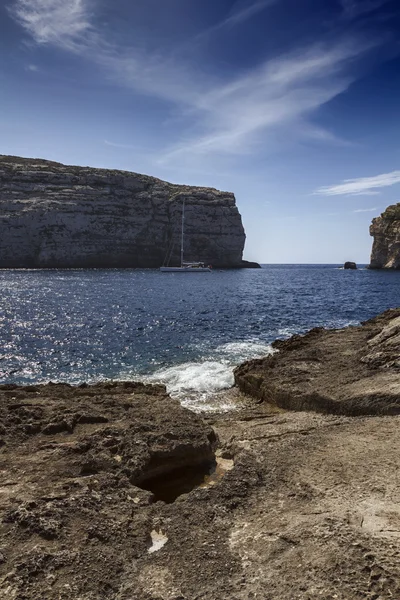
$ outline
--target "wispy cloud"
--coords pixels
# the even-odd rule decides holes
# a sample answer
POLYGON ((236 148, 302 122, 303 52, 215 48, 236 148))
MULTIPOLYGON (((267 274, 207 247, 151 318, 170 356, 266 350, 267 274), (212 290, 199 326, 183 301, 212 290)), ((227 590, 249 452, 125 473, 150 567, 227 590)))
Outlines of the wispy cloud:
POLYGON ((230 14, 219 24, 215 27, 227 27, 237 25, 246 21, 267 8, 277 3, 279 0, 259 0, 255 2, 237 2, 234 6, 230 14))
POLYGON ((344 15, 349 18, 354 18, 364 14, 373 12, 389 2, 389 0, 341 0, 342 8, 343 6, 344 15))
POLYGON ((331 186, 325 186, 318 189, 313 194, 320 195, 332 196, 343 195, 376 195, 380 193, 377 189, 394 185, 400 182, 400 171, 394 171, 389 173, 376 176, 345 180, 339 184, 331 186))
POLYGON ((41 44, 48 43, 53 43, 57 45, 63 45, 74 38, 81 36, 91 28, 89 5, 87 0, 17 0, 9 9, 12 16, 31 34, 35 41, 41 44))
MULTIPOLYGON (((170 152, 175 155, 190 152, 201 154, 212 151, 242 153, 258 139, 257 134, 280 127, 287 127, 293 131, 298 128, 305 130, 304 121, 313 111, 347 89, 353 80, 348 63, 367 52, 372 47, 367 43, 344 41, 333 46, 317 45, 286 55, 269 60, 256 69, 228 83, 203 92, 196 101, 198 123, 203 126, 204 133, 182 142, 170 152)), ((329 133, 319 129, 318 135, 319 139, 330 137, 329 133)))
MULTIPOLYGON (((314 140, 338 142, 334 135, 312 126, 309 119, 313 112, 346 90, 356 78, 355 61, 366 55, 377 43, 373 40, 340 39, 333 44, 315 44, 265 61, 256 67, 228 81, 223 74, 219 78, 203 74, 189 64, 172 57, 156 55, 134 47, 124 48, 115 46, 94 25, 94 0, 15 0, 10 13, 39 44, 49 44, 80 55, 102 67, 113 80, 136 91, 161 98, 177 108, 183 126, 190 133, 163 152, 163 160, 168 161, 177 157, 215 153, 246 153, 268 133, 283 129, 287 135, 304 135, 304 131, 314 131, 314 140)), ((233 11, 218 27, 240 24, 278 0, 259 0, 250 4, 237 4, 233 11)))
POLYGON ((253 2, 247 2, 239 1, 235 3, 228 15, 218 22, 198 34, 191 42, 198 44, 207 40, 217 33, 222 30, 229 30, 244 23, 263 11, 279 2, 279 0, 258 0, 253 2))
POLYGON ((109 146, 118 148, 127 149, 136 149, 137 147, 136 145, 126 144, 116 143, 111 141, 105 140, 104 139, 104 144, 109 146))
POLYGON ((352 212, 356 213, 373 212, 375 212, 379 209, 376 207, 371 208, 357 209, 352 212))
POLYGON ((358 196, 374 196, 382 194, 380 193, 382 192, 371 190, 362 190, 357 192, 353 192, 349 195, 358 196))
POLYGON ((331 145, 346 147, 350 147, 354 148, 360 145, 359 143, 351 140, 344 139, 340 137, 333 132, 323 128, 319 127, 312 123, 304 123, 303 127, 299 124, 298 128, 298 132, 307 140, 324 143, 328 143, 331 145))

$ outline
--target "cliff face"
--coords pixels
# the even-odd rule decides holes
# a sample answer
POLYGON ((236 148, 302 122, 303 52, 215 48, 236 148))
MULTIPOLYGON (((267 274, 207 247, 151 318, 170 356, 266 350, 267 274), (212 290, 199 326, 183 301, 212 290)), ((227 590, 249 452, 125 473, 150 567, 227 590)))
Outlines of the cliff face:
POLYGON ((393 269, 400 269, 400 203, 388 207, 379 217, 373 219, 370 228, 370 235, 374 237, 373 247, 371 255, 370 268, 378 269, 382 268, 393 269))
POLYGON ((185 199, 185 260, 203 261, 218 267, 230 267, 241 266, 245 234, 233 194, 213 189, 170 184, 152 177, 129 172, 64 165, 49 161, 6 156, 0 156, 0 267, 157 267, 163 264, 166 256, 171 253, 170 265, 179 263, 182 204, 185 199))

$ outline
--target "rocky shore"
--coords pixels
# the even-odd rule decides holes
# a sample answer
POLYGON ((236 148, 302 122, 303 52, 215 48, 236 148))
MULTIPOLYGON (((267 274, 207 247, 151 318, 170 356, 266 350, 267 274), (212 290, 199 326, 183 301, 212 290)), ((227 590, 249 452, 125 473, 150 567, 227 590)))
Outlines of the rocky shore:
POLYGON ((349 415, 400 414, 400 309, 392 309, 358 326, 350 327, 341 330, 318 328, 313 329, 304 336, 296 335, 287 340, 274 342, 273 347, 277 352, 271 356, 247 362, 235 369, 235 382, 242 391, 258 399, 272 403, 282 408, 293 410, 313 410, 324 413, 349 415))
POLYGON ((222 414, 196 416, 169 397, 163 387, 126 382, 74 387, 63 384, 27 386, 0 385, 0 596, 6 600, 101 600, 297 600, 392 600, 400 597, 400 540, 399 415, 399 376, 400 310, 386 312, 362 326, 340 330, 317 330, 276 344, 277 353, 269 358, 244 364, 236 372, 236 380, 249 396, 235 389, 238 410, 222 414))

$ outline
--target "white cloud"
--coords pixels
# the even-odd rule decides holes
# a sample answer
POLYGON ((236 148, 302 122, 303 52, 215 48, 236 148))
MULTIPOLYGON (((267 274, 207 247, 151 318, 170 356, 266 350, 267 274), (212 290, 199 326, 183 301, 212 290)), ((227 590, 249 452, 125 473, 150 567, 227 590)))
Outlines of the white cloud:
POLYGON ((357 209, 352 212, 356 213, 373 212, 375 212, 379 209, 375 207, 373 208, 357 209))
MULTIPOLYGON (((143 49, 118 47, 110 43, 92 23, 93 16, 90 10, 92 0, 15 0, 11 13, 14 17, 37 42, 51 44, 77 54, 101 67, 115 81, 136 91, 161 98, 176 108, 184 128, 187 124, 190 135, 164 150, 163 161, 194 155, 207 155, 211 153, 247 153, 268 132, 283 130, 286 136, 301 135, 313 128, 307 121, 312 112, 346 90, 355 79, 354 61, 363 56, 376 45, 374 41, 342 39, 333 44, 317 44, 271 59, 231 80, 203 74, 189 64, 171 57, 145 53, 143 49)), ((277 0, 260 0, 248 5, 239 4, 221 25, 239 24, 277 0)), ((338 142, 334 135, 315 128, 314 139, 338 142)))
POLYGON ((350 196, 351 195, 356 196, 371 196, 380 195, 381 193, 382 192, 371 190, 360 190, 362 191, 357 191, 351 192, 350 196))
MULTIPOLYGON (((195 104, 199 124, 203 125, 204 133, 182 142, 171 151, 170 156, 190 152, 201 154, 211 151, 241 153, 250 147, 252 142, 257 141, 257 135, 263 131, 286 127, 292 130, 299 128, 305 130, 304 119, 315 110, 348 88, 353 79, 348 71, 349 62, 367 51, 370 46, 351 42, 343 42, 331 47, 318 45, 267 61, 257 68, 228 83, 205 90, 197 98, 195 104)), ((319 139, 333 137, 321 129, 318 134, 319 139)))
POLYGON ((90 14, 88 8, 89 6, 87 0, 16 0, 10 10, 11 14, 32 36, 37 43, 53 43, 57 45, 67 45, 72 39, 82 35, 90 29, 90 14))
POLYGON ((341 183, 337 185, 320 187, 314 193, 328 196, 345 195, 375 195, 380 193, 375 189, 390 186, 400 183, 400 171, 394 171, 389 173, 376 176, 345 180, 341 183))

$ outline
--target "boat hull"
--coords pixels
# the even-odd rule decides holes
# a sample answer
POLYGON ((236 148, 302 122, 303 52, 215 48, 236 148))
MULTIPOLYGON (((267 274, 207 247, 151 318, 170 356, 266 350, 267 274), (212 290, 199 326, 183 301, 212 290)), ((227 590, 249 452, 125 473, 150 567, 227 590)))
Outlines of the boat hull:
POLYGON ((160 271, 163 272, 188 273, 212 272, 211 271, 211 269, 207 267, 160 267, 160 271))

